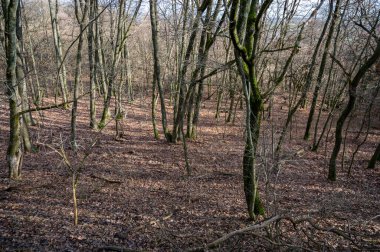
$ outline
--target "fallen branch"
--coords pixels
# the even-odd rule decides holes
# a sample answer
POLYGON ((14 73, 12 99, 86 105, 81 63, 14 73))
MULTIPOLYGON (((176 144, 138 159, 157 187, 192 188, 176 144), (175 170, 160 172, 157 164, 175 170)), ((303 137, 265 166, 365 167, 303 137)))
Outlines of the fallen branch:
MULTIPOLYGON (((279 228, 280 221, 289 221, 296 231, 299 230, 299 226, 302 224, 309 224, 309 228, 315 231, 318 231, 326 233, 331 233, 341 237, 350 242, 355 248, 360 250, 368 248, 373 249, 380 249, 380 247, 375 244, 369 247, 364 243, 365 241, 363 234, 348 232, 337 228, 331 227, 326 228, 319 225, 309 216, 305 216, 298 218, 287 216, 274 215, 274 216, 255 224, 247 226, 247 227, 233 231, 216 240, 201 247, 190 248, 186 251, 206 251, 217 248, 225 242, 233 237, 238 235, 247 234, 248 232, 260 230, 267 228, 273 224, 273 227, 279 228)), ((307 241, 298 242, 294 244, 286 242, 275 241, 271 235, 263 236, 256 233, 251 233, 253 236, 265 241, 271 245, 269 249, 273 249, 273 246, 278 247, 287 247, 290 249, 299 249, 303 251, 312 251, 316 248, 313 246, 303 246, 308 244, 308 240, 316 244, 320 244, 316 240, 312 239, 306 233, 307 241)))
POLYGON ((103 180, 109 183, 111 183, 120 184, 124 182, 122 181, 109 179, 104 177, 99 176, 92 174, 91 173, 90 177, 103 180))
POLYGON ((96 250, 98 252, 140 252, 141 250, 125 248, 113 246, 104 246, 106 247, 102 247, 96 250))
MULTIPOLYGON (((38 107, 25 110, 19 112, 14 115, 14 117, 18 117, 24 114, 31 112, 47 110, 55 108, 62 108, 66 105, 74 102, 76 100, 72 100, 70 101, 65 102, 58 104, 56 104, 44 107, 38 107)), ((83 97, 89 94, 89 92, 78 97, 77 100, 78 100, 83 97)))
POLYGON ((261 222, 244 228, 242 229, 236 230, 227 234, 220 238, 208 244, 204 247, 193 248, 186 251, 205 251, 208 249, 213 249, 232 237, 238 235, 251 231, 263 228, 268 226, 272 223, 273 223, 277 221, 282 218, 278 215, 274 216, 261 222))

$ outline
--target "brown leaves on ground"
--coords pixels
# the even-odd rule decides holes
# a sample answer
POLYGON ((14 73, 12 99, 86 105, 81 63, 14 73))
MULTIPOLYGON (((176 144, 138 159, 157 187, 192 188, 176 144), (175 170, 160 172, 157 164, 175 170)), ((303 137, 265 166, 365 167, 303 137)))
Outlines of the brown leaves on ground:
MULTIPOLYGON (((213 105, 207 101, 198 130, 199 139, 188 143, 190 162, 195 171, 193 176, 186 178, 182 145, 169 144, 162 140, 153 140, 149 105, 138 101, 128 107, 124 138, 120 141, 114 141, 115 126, 113 121, 101 133, 99 141, 88 158, 78 186, 79 214, 79 226, 73 226, 73 215, 70 178, 66 168, 57 154, 42 145, 37 145, 38 151, 25 155, 21 181, 8 181, 5 158, 8 126, 4 122, 0 127, 1 146, 0 211, 0 250, 74 251, 94 249, 107 246, 114 246, 135 249, 167 251, 199 247, 216 239, 227 233, 251 224, 247 219, 243 193, 241 164, 243 151, 244 113, 240 110, 235 125, 225 124, 222 118, 215 122, 213 105)), ((309 152, 308 143, 301 140, 306 112, 301 111, 301 116, 293 124, 292 140, 285 144, 282 165, 277 180, 270 174, 265 185, 265 174, 260 171, 260 189, 270 216, 276 212, 297 216, 308 214, 314 218, 322 219, 325 225, 367 234, 372 238, 368 243, 380 245, 380 181, 379 170, 365 170, 366 160, 372 152, 371 148, 380 138, 373 135, 358 155, 350 178, 339 168, 338 182, 332 183, 327 181, 326 157, 324 147, 318 152, 309 152)), ((61 137, 68 148, 70 110, 53 109, 33 115, 40 123, 31 129, 33 141, 58 146, 61 137)), ((89 129, 87 101, 81 101, 78 130, 80 149, 90 144, 97 134, 89 129)), ((247 234, 229 240, 220 250, 252 250, 257 237, 247 234)), ((315 233, 325 239, 327 245, 337 249, 351 245, 335 235, 315 233)), ((275 131, 281 128, 285 110, 273 119, 275 131)), ((263 138, 270 139, 266 132, 271 125, 266 121, 263 127, 263 138)), ((7 120, 6 106, 1 105, 2 122, 7 120)), ((72 161, 79 159, 67 150, 72 161)), ((258 165, 261 170, 262 161, 258 160, 258 165)), ((327 149, 332 148, 329 142, 327 149)))

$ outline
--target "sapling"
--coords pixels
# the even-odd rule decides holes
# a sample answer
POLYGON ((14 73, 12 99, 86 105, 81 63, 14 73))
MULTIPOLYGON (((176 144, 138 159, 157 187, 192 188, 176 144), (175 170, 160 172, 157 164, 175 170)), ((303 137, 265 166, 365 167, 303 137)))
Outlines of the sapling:
POLYGON ((66 154, 66 153, 62 139, 62 136, 60 136, 61 140, 61 143, 59 149, 47 144, 42 144, 44 145, 51 149, 55 152, 61 157, 63 162, 68 170, 69 174, 71 178, 71 184, 73 204, 74 218, 74 225, 78 225, 78 213, 77 192, 77 188, 79 181, 80 176, 85 167, 85 162, 91 153, 92 148, 97 144, 98 138, 94 138, 96 139, 84 150, 84 155, 78 163, 72 162, 70 160, 66 154))

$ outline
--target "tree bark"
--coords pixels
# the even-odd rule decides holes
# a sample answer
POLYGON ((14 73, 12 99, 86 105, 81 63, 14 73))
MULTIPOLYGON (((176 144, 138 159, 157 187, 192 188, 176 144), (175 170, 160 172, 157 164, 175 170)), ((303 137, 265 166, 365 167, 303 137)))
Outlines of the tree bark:
POLYGON ((77 150, 78 145, 77 144, 77 137, 76 122, 78 106, 79 87, 81 75, 82 53, 83 44, 84 40, 84 25, 87 18, 89 5, 88 5, 90 1, 86 0, 87 3, 79 2, 83 0, 75 0, 75 12, 79 26, 79 33, 80 31, 78 42, 78 46, 76 56, 75 76, 74 80, 73 105, 71 113, 71 145, 74 151, 77 150), (84 5, 83 10, 81 7, 83 3, 84 5))
MULTIPOLYGON (((96 75, 94 57, 94 26, 92 21, 89 25, 88 30, 87 38, 88 42, 88 52, 90 76, 90 127, 93 129, 97 129, 96 116, 96 106, 95 101, 96 89, 96 85, 95 83, 96 79, 96 75)), ((98 0, 90 0, 89 15, 89 19, 91 20, 94 18, 96 5, 95 2, 98 0)))
POLYGON ((17 88, 18 86, 16 72, 17 48, 16 23, 17 15, 17 9, 19 2, 18 0, 2 0, 2 7, 5 23, 5 29, 4 33, 5 41, 6 63, 6 92, 8 97, 10 114, 10 133, 7 154, 7 160, 9 172, 9 177, 12 179, 20 179, 23 157, 21 133, 21 124, 20 117, 17 113, 19 112, 19 103, 20 99, 17 88))
MULTIPOLYGON (((163 88, 161 82, 160 63, 159 58, 158 31, 157 8, 157 0, 150 0, 150 8, 151 30, 152 34, 153 54, 154 65, 153 84, 153 92, 152 97, 153 95, 152 102, 154 103, 155 90, 155 86, 157 86, 159 95, 161 108, 161 112, 162 126, 164 134, 166 140, 170 142, 172 139, 171 135, 167 129, 167 123, 166 110, 164 93, 163 88)), ((152 118, 154 112, 152 110, 152 118)), ((154 108, 151 109, 154 110, 154 108)), ((152 106, 153 108, 153 103, 152 106)))

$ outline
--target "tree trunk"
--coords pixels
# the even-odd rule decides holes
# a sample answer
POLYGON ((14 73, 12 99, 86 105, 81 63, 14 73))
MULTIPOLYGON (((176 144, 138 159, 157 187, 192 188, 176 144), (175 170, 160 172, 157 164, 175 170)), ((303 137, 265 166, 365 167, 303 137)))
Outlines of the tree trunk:
POLYGON ((380 161, 380 143, 379 143, 371 159, 370 160, 367 168, 370 169, 374 169, 377 161, 380 161))
POLYGON ((67 97, 68 93, 67 89, 66 70, 64 62, 62 60, 62 47, 58 24, 57 16, 58 10, 58 1, 56 0, 53 7, 51 0, 49 0, 49 6, 53 36, 54 40, 54 45, 56 57, 56 62, 59 79, 60 86, 63 100, 63 102, 67 102, 68 101, 67 97))
POLYGON ((10 131, 9 142, 7 152, 7 160, 9 171, 9 177, 12 179, 19 179, 21 175, 21 171, 23 156, 21 133, 21 123, 20 118, 17 114, 19 111, 20 98, 18 93, 17 86, 18 86, 16 73, 17 47, 16 27, 17 9, 19 2, 18 0, 4 0, 2 3, 2 7, 5 23, 5 29, 4 33, 5 41, 6 63, 6 92, 9 100, 10 120, 10 131))
POLYGON ((83 4, 78 2, 79 0, 75 0, 75 11, 78 23, 79 23, 80 32, 78 41, 78 45, 76 57, 76 61, 75 74, 74 83, 73 102, 71 122, 71 145, 74 151, 77 150, 78 145, 77 144, 77 137, 76 122, 78 105, 79 87, 80 82, 81 78, 82 53, 83 44, 84 40, 84 23, 87 18, 89 1, 86 0, 84 7, 81 11, 82 12, 81 16, 79 15, 80 11, 80 6, 78 6, 83 4))
POLYGON ((162 126, 164 134, 166 140, 170 142, 172 139, 171 134, 168 132, 167 127, 166 109, 165 104, 165 100, 163 88, 161 83, 160 64, 159 57, 158 32, 157 9, 157 0, 150 0, 150 11, 151 27, 152 37, 153 51, 154 67, 153 82, 152 105, 152 117, 154 128, 154 133, 156 138, 158 138, 158 133, 156 133, 155 121, 154 116, 155 110, 154 106, 155 102, 155 88, 157 84, 160 101, 161 109, 162 126))
MULTIPOLYGON (((88 44, 89 69, 90 71, 89 75, 90 79, 90 127, 93 129, 97 129, 96 116, 96 106, 95 102, 96 86, 95 82, 96 78, 95 64, 94 59, 94 27, 92 22, 89 24, 87 36, 88 44)), ((94 2, 98 0, 90 0, 89 14, 89 18, 91 21, 94 17, 95 13, 95 8, 96 6, 94 2)))
MULTIPOLYGON (((339 17, 340 5, 340 0, 337 0, 329 31, 327 35, 327 37, 323 54, 317 79, 317 83, 314 92, 307 123, 304 138, 306 140, 309 138, 311 125, 313 120, 314 115, 317 101, 319 95, 319 91, 322 85, 322 82, 325 68, 329 51, 330 46, 335 28, 336 22, 337 21, 339 17)), ((332 10, 333 1, 331 0, 330 1, 330 10, 332 10)))
MULTIPOLYGON (((293 108, 290 108, 287 117, 285 124, 281 132, 275 151, 274 156, 276 163, 273 169, 275 173, 278 172, 279 166, 278 168, 278 163, 283 142, 285 138, 289 125, 291 122, 294 115, 302 104, 304 104, 307 97, 307 94, 311 86, 318 54, 321 45, 325 34, 327 30, 329 22, 331 18, 332 8, 330 8, 329 14, 325 23, 314 50, 311 62, 308 71, 306 78, 306 82, 303 88, 301 95, 299 99, 296 103, 293 108)), ((316 10, 322 5, 322 1, 319 6, 316 10)), ((301 30, 300 35, 303 34, 301 30)))
POLYGON ((343 126, 347 118, 350 114, 355 105, 356 99, 357 94, 356 93, 357 86, 360 84, 361 80, 369 69, 373 66, 380 56, 380 41, 377 41, 377 45, 375 50, 370 58, 362 65, 353 79, 349 81, 349 100, 345 108, 339 118, 336 125, 335 142, 333 150, 330 158, 329 165, 328 178, 331 182, 336 180, 336 160, 339 153, 342 141, 342 132, 343 126))

